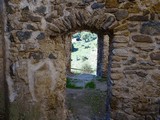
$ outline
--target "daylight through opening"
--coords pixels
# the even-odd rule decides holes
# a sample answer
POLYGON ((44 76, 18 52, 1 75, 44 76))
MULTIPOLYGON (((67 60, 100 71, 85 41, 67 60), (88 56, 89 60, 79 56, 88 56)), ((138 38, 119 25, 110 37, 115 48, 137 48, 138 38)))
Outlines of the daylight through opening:
POLYGON ((71 71, 72 73, 85 74, 91 74, 96 75, 97 67, 97 44, 98 38, 97 34, 86 31, 81 31, 83 32, 78 32, 74 34, 73 33, 72 40, 71 57, 71 71))

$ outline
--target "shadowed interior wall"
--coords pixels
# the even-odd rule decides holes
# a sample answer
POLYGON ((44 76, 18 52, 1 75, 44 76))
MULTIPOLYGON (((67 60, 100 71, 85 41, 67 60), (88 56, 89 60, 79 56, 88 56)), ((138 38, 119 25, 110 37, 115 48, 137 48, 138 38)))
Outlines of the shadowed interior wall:
POLYGON ((4 6, 3 7, 3 2, 4 1, 0 0, 0 118, 1 120, 5 119, 5 85, 4 80, 5 82, 4 77, 4 55, 3 51, 4 43, 4 28, 3 24, 4 24, 3 14, 3 10, 4 6))

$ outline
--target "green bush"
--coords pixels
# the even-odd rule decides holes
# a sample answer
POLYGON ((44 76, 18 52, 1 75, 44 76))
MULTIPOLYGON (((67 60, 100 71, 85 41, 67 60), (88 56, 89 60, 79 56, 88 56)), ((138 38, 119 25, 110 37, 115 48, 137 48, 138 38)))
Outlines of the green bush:
POLYGON ((96 86, 94 82, 92 81, 90 82, 88 82, 85 86, 85 88, 90 88, 95 89, 96 86))

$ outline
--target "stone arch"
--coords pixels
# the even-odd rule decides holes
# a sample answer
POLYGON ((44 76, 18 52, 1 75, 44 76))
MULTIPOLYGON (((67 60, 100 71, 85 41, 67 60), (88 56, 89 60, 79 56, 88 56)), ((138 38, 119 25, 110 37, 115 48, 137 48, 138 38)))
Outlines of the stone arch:
MULTIPOLYGON (((108 34, 111 38, 112 33, 112 29, 114 29, 114 25, 118 22, 117 21, 114 15, 110 13, 105 12, 105 9, 100 9, 90 12, 87 10, 77 9, 73 9, 70 13, 66 13, 63 17, 55 19, 52 19, 52 15, 50 15, 46 17, 47 23, 47 32, 50 34, 48 34, 52 39, 57 36, 61 35, 65 35, 64 39, 65 41, 66 35, 70 36, 70 37, 66 37, 71 39, 70 32, 71 33, 72 33, 76 31, 80 31, 85 30, 93 32, 97 34, 98 36, 98 53, 99 51, 98 58, 98 64, 97 75, 100 76, 106 77, 107 71, 107 64, 101 62, 107 62, 102 60, 104 55, 103 50, 103 43, 104 35, 108 34), (105 66, 101 65, 104 64, 105 64, 105 66), (69 33, 70 35, 68 35, 69 33)), ((69 63, 70 62, 66 63, 69 64, 69 63)), ((70 66, 67 67, 70 68, 70 66)), ((68 44, 70 44, 69 42, 68 44)), ((105 57, 104 59, 106 59, 105 57)))
POLYGON ((46 18, 47 24, 47 30, 49 34, 50 35, 54 37, 60 35, 65 34, 71 31, 80 30, 88 30, 92 31, 96 33, 101 32, 101 33, 108 32, 106 31, 114 28, 111 28, 115 25, 116 21, 116 19, 114 15, 110 13, 105 12, 105 10, 97 10, 91 13, 86 10, 76 9, 74 9, 69 13, 60 18, 54 19, 52 19, 52 15, 51 15, 46 18))

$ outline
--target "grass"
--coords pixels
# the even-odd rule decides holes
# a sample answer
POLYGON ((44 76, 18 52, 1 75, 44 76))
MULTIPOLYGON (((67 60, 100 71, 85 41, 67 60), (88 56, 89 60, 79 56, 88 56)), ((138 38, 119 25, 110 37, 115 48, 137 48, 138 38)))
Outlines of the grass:
POLYGON ((82 89, 84 87, 79 87, 72 83, 70 78, 67 78, 66 84, 66 88, 77 89, 82 89))
POLYGON ((107 78, 105 77, 96 77, 96 80, 100 82, 106 82, 107 80, 107 78))
POLYGON ((95 83, 92 81, 90 82, 88 82, 85 86, 85 88, 88 88, 95 89, 96 87, 95 83))

